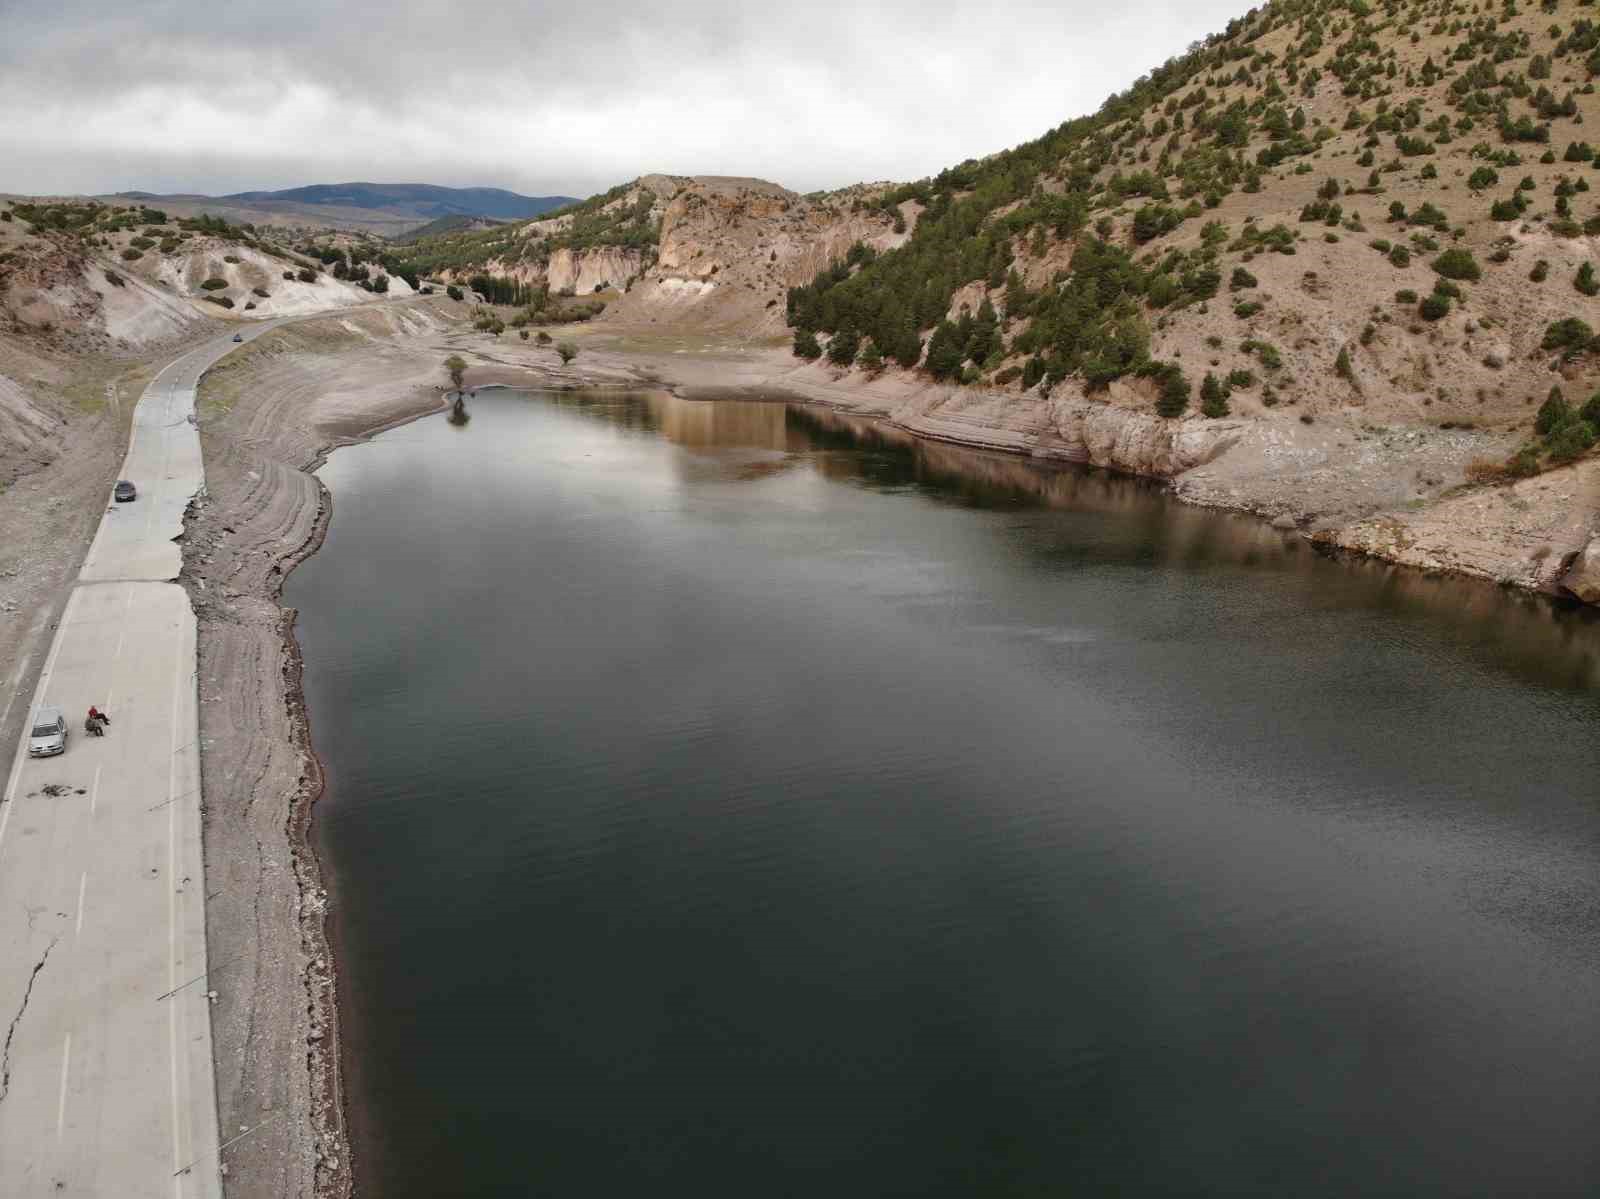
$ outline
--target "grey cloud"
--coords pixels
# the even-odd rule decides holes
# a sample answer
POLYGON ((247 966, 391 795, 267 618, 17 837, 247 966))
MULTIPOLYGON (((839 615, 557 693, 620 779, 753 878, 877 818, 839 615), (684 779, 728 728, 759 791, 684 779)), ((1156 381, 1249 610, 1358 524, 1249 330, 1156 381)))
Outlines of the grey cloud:
POLYGON ((525 191, 587 193, 647 170, 757 174, 806 190, 867 179, 920 177, 963 158, 1005 148, 1097 106, 1104 97, 1246 9, 1238 0, 1128 0, 1124 3, 852 4, 837 0, 770 6, 715 0, 663 0, 659 3, 457 5, 438 0, 395 0, 387 4, 267 3, 111 3, 105 0, 0 5, 0 112, 0 191, 110 190, 138 185, 155 190, 231 190, 360 177, 498 185, 525 191))

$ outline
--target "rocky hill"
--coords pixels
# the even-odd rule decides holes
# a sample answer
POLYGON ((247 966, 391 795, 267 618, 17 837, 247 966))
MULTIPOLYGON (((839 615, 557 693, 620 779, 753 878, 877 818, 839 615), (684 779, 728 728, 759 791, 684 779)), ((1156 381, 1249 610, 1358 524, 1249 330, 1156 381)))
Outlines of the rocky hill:
POLYGON ((1108 101, 1098 114, 1068 122, 1034 142, 899 188, 875 187, 799 203, 689 191, 663 214, 657 261, 605 319, 694 321, 768 330, 773 299, 800 262, 818 268, 782 305, 801 362, 795 382, 883 397, 881 406, 918 432, 1176 477, 1190 499, 1275 514, 1335 546, 1600 598, 1580 556, 1594 528, 1600 407, 1596 237, 1600 235, 1600 157, 1584 135, 1600 121, 1600 9, 1578 0, 1483 5, 1437 0, 1280 0, 1257 9, 1108 101))
POLYGON ((145 355, 230 320, 298 314, 372 301, 383 294, 411 294, 404 279, 389 279, 376 262, 355 276, 335 277, 320 260, 305 258, 243 229, 209 218, 183 218, 138 204, 112 205, 80 200, 0 201, 0 487, 52 459, 76 417, 100 411, 113 380, 145 355))

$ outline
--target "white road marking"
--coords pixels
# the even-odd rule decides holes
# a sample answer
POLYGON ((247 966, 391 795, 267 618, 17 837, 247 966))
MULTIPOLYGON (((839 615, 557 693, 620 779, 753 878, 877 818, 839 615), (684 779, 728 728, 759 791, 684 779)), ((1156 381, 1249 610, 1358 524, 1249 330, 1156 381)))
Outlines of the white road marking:
MULTIPOLYGON (((169 918, 169 991, 177 987, 177 889, 178 874, 176 844, 177 784, 176 780, 179 694, 183 662, 183 638, 180 637, 176 653, 170 730, 168 823, 169 845, 169 872, 167 882, 169 918)), ((174 1194, 181 1199, 183 1160, 180 1127, 178 1039, 177 1015, 179 1004, 175 1001, 168 1006, 169 1022, 169 1054, 170 1064, 174 1194)))
POLYGON ((58 1143, 62 1135, 63 1130, 72 1037, 68 1031, 63 1046, 56 1132, 58 1143))
POLYGON ((97 806, 97 799, 102 767, 97 764, 91 790, 90 807, 90 811, 91 817, 95 814, 97 806))
POLYGON ((86 869, 82 874, 80 880, 80 886, 78 895, 77 914, 75 925, 75 937, 81 934, 84 912, 84 908, 87 874, 86 869))

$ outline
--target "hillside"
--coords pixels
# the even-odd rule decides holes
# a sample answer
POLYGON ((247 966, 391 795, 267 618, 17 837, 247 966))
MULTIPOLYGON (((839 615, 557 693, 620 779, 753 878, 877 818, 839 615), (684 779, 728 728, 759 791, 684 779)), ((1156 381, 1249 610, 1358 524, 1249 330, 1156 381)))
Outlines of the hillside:
POLYGON ((453 188, 424 184, 351 183, 312 185, 275 191, 255 190, 217 196, 128 192, 100 198, 110 204, 142 203, 188 217, 211 215, 236 224, 272 225, 295 230, 329 228, 394 236, 418 229, 439 218, 455 216, 499 220, 527 219, 575 202, 570 196, 531 197, 497 188, 453 188))
POLYGON ((1038 140, 917 182, 803 197, 762 181, 650 176, 537 222, 422 244, 431 272, 467 269, 577 290, 621 282, 626 291, 602 322, 792 335, 799 365, 789 382, 884 410, 917 432, 1172 477, 1188 499, 1272 514, 1332 545, 1600 599, 1600 582, 1567 572, 1595 528, 1590 493, 1600 496, 1596 248, 1600 158, 1584 134, 1600 120, 1600 10, 1586 0, 1484 5, 1438 0, 1276 0, 1038 140))
POLYGON ((252 231, 206 217, 184 218, 142 205, 107 205, 82 200, 0 201, 0 488, 50 461, 66 445, 75 420, 103 408, 111 381, 149 353, 205 332, 220 322, 313 312, 411 293, 404 279, 389 279, 378 265, 360 262, 360 250, 348 250, 337 267, 298 255, 252 231))

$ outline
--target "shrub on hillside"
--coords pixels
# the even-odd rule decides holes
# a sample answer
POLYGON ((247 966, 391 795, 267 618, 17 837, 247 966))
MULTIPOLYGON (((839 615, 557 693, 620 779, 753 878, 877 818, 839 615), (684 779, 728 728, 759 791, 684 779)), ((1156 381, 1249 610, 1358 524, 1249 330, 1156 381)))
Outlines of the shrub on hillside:
POLYGON ((230 254, 224 256, 223 261, 232 264, 237 264, 241 263, 241 259, 239 256, 230 254))
POLYGON ((1543 350, 1561 350, 1564 357, 1571 358, 1591 347, 1595 339, 1593 329, 1579 318, 1569 317, 1550 324, 1540 345, 1543 350))
POLYGON ((461 289, 454 285, 447 285, 446 292, 448 298, 454 301, 461 301, 463 298, 463 293, 461 289))
POLYGON ((1175 363, 1162 363, 1157 368, 1157 377, 1160 389, 1156 404, 1157 414, 1164 418, 1175 419, 1182 416, 1189 404, 1192 386, 1175 363))
POLYGON ((1597 281, 1594 267, 1591 262, 1584 262, 1580 267, 1574 279, 1574 287, 1581 293, 1590 297, 1600 294, 1600 281, 1597 281))
POLYGON ((1449 279, 1456 280, 1478 281, 1483 273, 1470 251, 1458 248, 1444 251, 1433 263, 1433 269, 1439 274, 1449 279))
POLYGON ((256 287, 252 289, 253 294, 261 298, 270 298, 270 292, 266 289, 262 287, 256 287))
POLYGON ((1548 277, 1549 269, 1549 264, 1547 260, 1540 259, 1536 262, 1529 275, 1530 280, 1536 283, 1543 282, 1548 277))
POLYGON ((1227 388, 1209 371, 1205 376, 1200 389, 1202 414, 1208 418, 1217 418, 1226 417, 1230 411, 1227 388))
POLYGON ((221 278, 213 277, 206 280, 200 284, 201 289, 208 291, 214 291, 227 288, 229 284, 227 280, 221 278))
POLYGON ((1257 278, 1250 272, 1241 266, 1234 269, 1230 278, 1230 289, 1235 291, 1255 288, 1259 285, 1257 278))
POLYGON ((122 277, 112 270, 107 269, 103 272, 107 282, 116 287, 125 287, 125 282, 122 277))
POLYGON ((307 283, 315 283, 318 277, 317 273, 314 269, 308 268, 302 268, 297 272, 296 277, 300 282, 307 283))
POLYGON ((206 301, 231 310, 235 305, 233 300, 229 297, 212 294, 203 297, 206 301))
POLYGON ((1546 438, 1545 447, 1553 464, 1563 464, 1574 460, 1596 445, 1596 430, 1588 422, 1573 417, 1559 426, 1546 438))
POLYGON ((849 366, 854 363, 860 344, 860 335, 854 329, 842 329, 833 335, 827 348, 827 355, 830 362, 839 366, 849 366))
POLYGON ((1447 295, 1435 292, 1422 300, 1419 306, 1419 313, 1424 320, 1431 321, 1437 321, 1448 315, 1451 309, 1451 298, 1447 295))
POLYGON ((798 329, 794 332, 792 350, 794 355, 807 360, 814 360, 821 357, 822 349, 814 333, 808 330, 798 329))
POLYGON ((130 247, 122 250, 120 256, 123 260, 130 261, 135 261, 142 257, 142 252, 136 249, 130 247))
POLYGON ((1558 387, 1554 387, 1538 411, 1535 420, 1535 431, 1542 436, 1550 433, 1573 418, 1573 412, 1558 387))
POLYGON ((1411 259, 1411 252, 1405 245, 1395 245, 1389 253, 1389 259, 1393 266, 1403 269, 1409 267, 1411 259))

